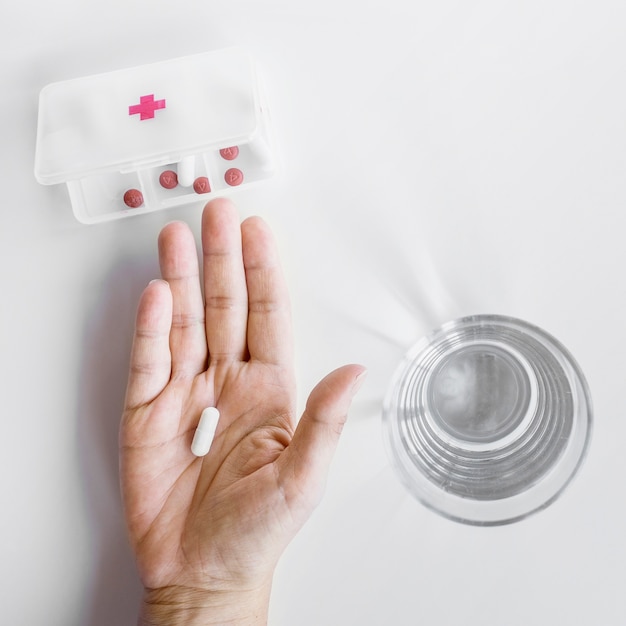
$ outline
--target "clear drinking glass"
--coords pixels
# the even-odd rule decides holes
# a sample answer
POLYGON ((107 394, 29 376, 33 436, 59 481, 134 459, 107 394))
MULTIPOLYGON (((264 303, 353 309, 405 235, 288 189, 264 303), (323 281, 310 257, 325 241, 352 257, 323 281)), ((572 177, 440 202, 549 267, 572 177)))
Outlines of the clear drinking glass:
POLYGON ((521 320, 497 315, 478 315, 450 322, 412 347, 396 372, 384 404, 384 431, 391 460, 401 479, 412 494, 428 507, 449 518, 469 524, 494 525, 517 521, 547 506, 557 498, 579 469, 588 448, 592 425, 592 407, 588 386, 578 365, 564 346, 546 332, 521 320))

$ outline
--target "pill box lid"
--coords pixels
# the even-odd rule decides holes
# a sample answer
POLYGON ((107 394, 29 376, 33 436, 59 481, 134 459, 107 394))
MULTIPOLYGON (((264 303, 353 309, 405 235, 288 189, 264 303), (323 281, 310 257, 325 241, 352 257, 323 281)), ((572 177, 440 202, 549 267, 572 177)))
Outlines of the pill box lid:
POLYGON ((126 172, 178 161, 186 155, 243 143, 253 135, 259 124, 261 110, 256 74, 250 55, 241 49, 230 48, 87 77, 49 84, 40 92, 35 168, 35 176, 40 183, 51 184, 80 179, 86 176, 113 171, 126 172))

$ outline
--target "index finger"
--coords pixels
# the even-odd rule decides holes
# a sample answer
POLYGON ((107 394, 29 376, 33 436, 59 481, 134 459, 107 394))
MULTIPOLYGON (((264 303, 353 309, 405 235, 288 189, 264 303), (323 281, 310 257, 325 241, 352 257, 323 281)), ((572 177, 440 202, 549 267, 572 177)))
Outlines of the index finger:
POLYGON ((286 282, 283 274, 275 241, 270 229, 261 218, 253 217, 244 221, 241 226, 243 259, 248 293, 248 318, 247 341, 250 358, 271 364, 288 366, 292 364, 293 341, 290 302, 286 282))

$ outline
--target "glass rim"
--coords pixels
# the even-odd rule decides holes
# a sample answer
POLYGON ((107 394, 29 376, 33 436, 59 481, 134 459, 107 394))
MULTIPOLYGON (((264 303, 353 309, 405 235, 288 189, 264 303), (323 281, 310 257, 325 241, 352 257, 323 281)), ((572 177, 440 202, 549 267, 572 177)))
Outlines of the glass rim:
MULTIPOLYGON (((423 504, 446 518, 463 523, 484 526, 498 525, 516 522, 547 507, 559 497, 577 474, 588 452, 593 426, 593 409, 589 387, 579 365, 566 347, 543 329, 514 317, 492 314, 483 314, 463 317, 446 323, 419 340, 410 347, 394 373, 383 403, 383 426, 385 445, 389 459, 404 486, 423 504), (531 351, 523 357, 532 361, 541 352, 550 367, 533 367, 539 377, 545 377, 544 401, 548 404, 543 413, 537 416, 539 432, 532 433, 534 449, 520 438, 522 429, 511 430, 520 440, 515 449, 515 441, 509 441, 511 458, 519 464, 518 471, 529 484, 522 488, 520 483, 507 494, 507 486, 501 480, 493 498, 476 488, 479 478, 472 477, 465 465, 479 467, 471 452, 462 451, 462 469, 458 471, 453 459, 458 452, 449 441, 441 441, 440 434, 425 432, 424 406, 417 401, 419 393, 406 385, 420 386, 432 365, 440 345, 449 346, 451 340, 456 347, 469 345, 471 336, 471 342, 487 345, 495 340, 507 345, 506 337, 517 342, 516 349, 536 346, 537 352, 531 351), (547 432, 556 440, 559 436, 558 427, 566 429, 567 441, 545 444, 550 454, 538 475, 534 477, 531 453, 537 455, 543 444, 541 436, 547 432), (571 395, 571 407, 564 407, 562 402, 555 410, 550 405, 552 392, 571 395), (560 422, 556 425, 556 409, 560 422)), ((480 446, 474 446, 480 455, 480 446)))

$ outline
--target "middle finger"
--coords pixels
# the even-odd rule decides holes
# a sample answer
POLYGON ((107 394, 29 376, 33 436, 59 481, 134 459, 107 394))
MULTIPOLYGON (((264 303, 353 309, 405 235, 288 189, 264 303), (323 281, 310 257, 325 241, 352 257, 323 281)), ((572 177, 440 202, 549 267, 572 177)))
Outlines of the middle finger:
POLYGON ((209 202, 205 207, 202 218, 202 237, 204 270, 206 333, 210 363, 245 359, 247 352, 246 336, 247 330, 248 297, 242 255, 241 233, 239 217, 236 208, 229 200, 221 198, 209 202))

